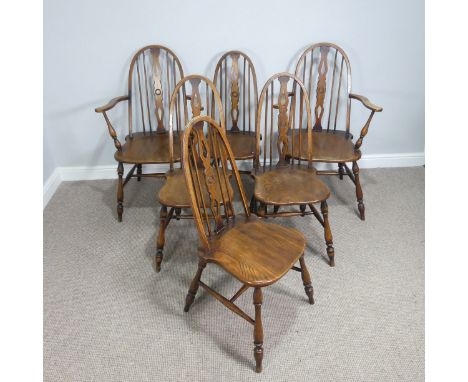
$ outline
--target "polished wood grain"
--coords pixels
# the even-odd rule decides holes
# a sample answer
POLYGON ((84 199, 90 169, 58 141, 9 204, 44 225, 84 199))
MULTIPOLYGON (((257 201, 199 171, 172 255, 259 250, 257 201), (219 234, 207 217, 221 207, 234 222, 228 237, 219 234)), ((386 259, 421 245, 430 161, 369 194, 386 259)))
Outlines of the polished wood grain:
POLYGON ((188 312, 200 286, 208 293, 237 315, 253 325, 255 372, 261 372, 264 353, 264 338, 262 318, 263 288, 277 281, 291 269, 301 272, 304 288, 310 304, 314 304, 312 283, 304 259, 305 239, 303 234, 295 229, 269 223, 250 215, 247 201, 234 156, 223 128, 213 119, 208 116, 198 116, 189 122, 184 134, 183 145, 183 167, 191 204, 200 238, 200 244, 198 248, 199 262, 197 271, 190 285, 185 302, 184 312, 188 312), (223 296, 210 287, 201 280, 205 266, 210 263, 214 263, 241 282, 241 287, 230 299, 223 296), (232 180, 237 186, 244 214, 240 215, 235 214, 232 196, 221 191, 217 184, 230 184, 228 169, 232 169, 232 180), (253 288, 253 302, 255 309, 255 317, 251 317, 234 303, 248 288, 253 288), (208 189, 208 195, 203 191, 208 189), (299 267, 294 266, 299 261, 299 267))
POLYGON ((258 98, 257 87, 257 79, 254 65, 248 55, 240 51, 233 50, 225 53, 221 56, 216 65, 213 81, 220 95, 224 108, 224 113, 226 117, 227 135, 236 160, 242 160, 253 159, 255 155, 256 136, 255 131, 255 114, 257 107, 258 98))
MULTIPOLYGON (((165 233, 170 221, 194 217, 190 212, 190 198, 182 169, 176 165, 180 157, 181 142, 179 138, 183 133, 184 127, 195 117, 202 115, 209 115, 221 121, 221 125, 225 130, 223 105, 215 86, 208 78, 197 75, 189 75, 180 80, 176 85, 170 99, 169 111, 168 150, 168 161, 170 169, 165 175, 166 180, 158 195, 158 200, 161 207, 160 214, 166 217, 160 219, 159 232, 157 236, 156 245, 155 268, 157 272, 161 270, 165 240, 165 233), (174 209, 174 213, 166 216, 165 212, 174 209)), ((222 185, 222 190, 232 198, 233 189, 228 185, 222 185)), ((205 186, 203 190, 203 196, 206 200, 208 191, 205 186)))
MULTIPOLYGON (((335 163, 339 166, 337 171, 319 171, 320 175, 338 175, 342 180, 344 175, 348 175, 356 187, 356 196, 358 203, 358 209, 361 220, 365 220, 365 207, 363 201, 363 194, 359 176, 359 167, 356 162, 361 158, 361 147, 369 129, 370 124, 375 113, 383 111, 382 107, 376 105, 364 96, 352 93, 351 86, 351 68, 349 59, 344 50, 335 44, 323 42, 315 44, 309 47, 301 54, 296 67, 295 73, 308 87, 310 98, 311 108, 315 111, 313 127, 313 162, 322 162, 335 163), (370 111, 370 115, 361 130, 358 138, 354 143, 350 130, 351 100, 357 100, 370 111), (353 165, 352 172, 344 165, 350 161, 353 165), (328 103, 324 101, 328 99, 328 103)), ((300 154, 296 150, 292 150, 291 156, 298 158, 300 154)))
MULTIPOLYGON (((131 61, 128 78, 128 91, 127 95, 114 98, 106 104, 94 110, 103 115, 110 135, 114 143, 116 150, 114 157, 118 163, 117 204, 117 212, 118 220, 122 222, 124 194, 123 187, 134 176, 139 182, 142 177, 155 177, 164 176, 164 173, 147 173, 143 171, 144 165, 151 164, 169 164, 169 136, 167 130, 167 118, 165 109, 169 103, 169 99, 177 82, 184 77, 182 67, 179 60, 173 51, 161 45, 150 45, 142 48, 136 52, 131 61), (128 133, 125 137, 125 142, 122 144, 107 113, 111 111, 115 106, 123 101, 127 101, 128 117, 128 133), (124 181, 123 163, 134 165, 127 174, 124 181)), ((180 161, 180 148, 174 155, 174 161, 180 161)))
POLYGON ((297 76, 287 73, 280 73, 271 77, 265 84, 260 95, 259 104, 256 120, 257 128, 257 137, 255 166, 251 173, 255 181, 254 192, 250 205, 251 211, 262 217, 288 217, 314 215, 323 227, 330 267, 335 265, 335 258, 329 221, 319 214, 313 204, 325 202, 330 195, 330 191, 318 176, 313 164, 314 136, 312 129, 312 121, 310 103, 306 87, 297 76), (265 137, 262 145, 260 137, 260 133, 265 137))

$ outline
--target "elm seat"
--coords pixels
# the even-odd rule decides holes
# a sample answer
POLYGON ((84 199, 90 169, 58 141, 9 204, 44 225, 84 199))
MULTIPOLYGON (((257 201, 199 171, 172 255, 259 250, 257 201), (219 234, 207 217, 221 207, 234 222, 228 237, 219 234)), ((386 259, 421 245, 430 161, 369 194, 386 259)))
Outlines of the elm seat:
POLYGON ((227 132, 227 137, 235 158, 237 160, 241 160, 250 159, 254 158, 255 154, 256 146, 256 137, 255 132, 246 132, 240 131, 236 132, 229 130, 227 132))
MULTIPOLYGON (((190 208, 190 196, 187 188, 183 170, 181 169, 176 169, 172 171, 169 171, 165 174, 166 180, 158 195, 158 200, 163 206, 177 208, 190 208)), ((205 183, 201 182, 203 190, 203 199, 208 202, 209 198, 205 183)), ((230 196, 232 201, 234 192, 231 185, 228 184, 230 196)), ((219 188, 219 183, 217 188, 219 200, 223 200, 219 188)), ((223 184, 222 187, 225 197, 227 196, 226 185, 223 184)), ((232 174, 228 174, 229 177, 232 174)))
POLYGON ((210 244, 209 252, 201 255, 208 261, 216 263, 241 282, 252 287, 269 285, 278 280, 291 269, 303 254, 306 242, 303 234, 295 229, 263 221, 255 217, 236 216, 235 224, 227 228, 218 236, 214 237, 210 244))
MULTIPOLYGON (((161 133, 140 133, 133 133, 133 137, 127 136, 126 135, 125 142, 122 147, 122 151, 116 151, 114 156, 116 160, 123 163, 140 164, 161 164, 170 162, 169 149, 169 135, 167 132, 161 133)), ((178 133, 174 133, 174 161, 180 161, 180 141, 178 133)))
MULTIPOLYGON (((354 145, 351 134, 347 137, 344 131, 329 131, 331 132, 323 131, 319 132, 313 132, 312 143, 313 141, 312 157, 312 161, 333 163, 352 162, 361 158, 361 151, 354 149, 354 145)), ((306 132, 302 130, 301 137, 301 159, 306 160, 307 150, 307 145, 306 132)), ((298 159, 299 153, 299 134, 297 130, 294 134, 294 157, 298 159)))
POLYGON ((279 205, 286 205, 309 204, 325 201, 330 195, 330 191, 326 185, 319 179, 314 168, 308 168, 305 166, 285 166, 277 167, 273 166, 271 169, 267 167, 259 169, 251 173, 255 179, 255 186, 254 193, 255 199, 266 204, 279 205))

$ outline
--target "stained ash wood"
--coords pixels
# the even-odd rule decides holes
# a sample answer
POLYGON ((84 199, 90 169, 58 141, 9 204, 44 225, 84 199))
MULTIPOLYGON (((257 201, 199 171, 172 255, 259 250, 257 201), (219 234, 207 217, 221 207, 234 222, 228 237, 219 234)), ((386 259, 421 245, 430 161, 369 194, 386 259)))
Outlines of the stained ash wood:
POLYGON ((216 121, 208 116, 198 116, 191 120, 185 130, 183 142, 183 167, 192 209, 200 239, 200 244, 197 251, 199 256, 199 266, 187 294, 184 311, 188 313, 200 286, 227 308, 253 325, 255 372, 261 372, 264 353, 263 343, 264 339, 262 318, 263 288, 277 281, 292 268, 299 269, 295 264, 300 263, 300 270, 306 294, 310 303, 314 302, 310 275, 306 267, 303 255, 306 242, 303 234, 295 229, 268 223, 250 214, 245 194, 233 153, 224 130, 216 121), (215 264, 240 281, 241 286, 231 299, 226 298, 200 280, 207 264, 215 264), (233 302, 249 287, 253 287, 253 302, 255 309, 255 318, 253 319, 233 302), (236 184, 243 209, 243 215, 235 213, 231 195, 225 192, 216 184, 229 184, 229 169, 232 169, 232 182, 236 184))

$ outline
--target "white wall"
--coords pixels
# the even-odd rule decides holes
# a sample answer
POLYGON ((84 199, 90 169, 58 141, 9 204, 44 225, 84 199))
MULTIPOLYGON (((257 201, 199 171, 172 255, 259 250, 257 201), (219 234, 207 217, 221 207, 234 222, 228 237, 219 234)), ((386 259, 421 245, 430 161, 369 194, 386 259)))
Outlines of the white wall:
MULTIPOLYGON (((304 48, 314 42, 327 41, 337 43, 348 53, 353 71, 353 91, 384 107, 383 113, 376 115, 363 147, 364 154, 399 154, 420 153, 424 151, 424 0, 321 0, 258 1, 176 0, 82 0, 78 1, 44 0, 44 126, 46 139, 44 145, 44 177, 52 172, 54 166, 81 166, 114 165, 113 154, 115 150, 102 117, 94 112, 94 108, 125 92, 129 60, 138 48, 151 43, 160 43, 171 47, 180 58, 187 74, 198 73, 212 77, 213 66, 221 53, 230 49, 241 49, 250 55, 256 67, 260 86, 273 73, 289 69, 304 48)), ((352 131, 359 131, 368 113, 355 102, 352 112, 352 131)), ((124 132, 125 108, 119 106, 112 116, 120 131, 124 132)))

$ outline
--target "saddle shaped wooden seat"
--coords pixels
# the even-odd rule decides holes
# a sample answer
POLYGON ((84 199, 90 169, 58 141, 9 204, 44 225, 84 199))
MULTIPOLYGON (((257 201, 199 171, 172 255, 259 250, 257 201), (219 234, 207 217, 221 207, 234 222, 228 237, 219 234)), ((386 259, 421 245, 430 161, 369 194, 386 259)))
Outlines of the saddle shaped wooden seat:
MULTIPOLYGON (((123 145, 121 150, 117 150, 114 156, 118 162, 134 164, 132 163, 147 164, 160 164, 169 163, 170 159, 169 152, 169 135, 166 131, 162 133, 134 133, 133 136, 126 136, 124 145, 123 145)), ((174 161, 180 161, 180 145, 181 143, 178 134, 174 134, 174 161)))
POLYGON ((227 132, 227 138, 235 156, 236 160, 242 160, 253 159, 255 155, 256 145, 256 136, 255 132, 245 132, 241 131, 237 132, 229 130, 227 132))
POLYGON ((330 195, 330 191, 326 185, 319 179, 314 168, 309 168, 306 166, 297 167, 282 166, 273 168, 257 169, 252 173, 255 179, 254 194, 257 201, 264 203, 278 206, 310 204, 320 202, 327 199, 330 195))
MULTIPOLYGON (((103 115, 110 135, 117 150, 114 157, 118 163, 117 170, 118 177, 117 190, 117 213, 118 221, 122 221, 124 196, 124 187, 131 178, 136 177, 139 182, 142 177, 163 177, 165 173, 143 173, 143 166, 149 164, 169 164, 169 136, 167 130, 168 122, 166 106, 176 83, 184 77, 182 67, 178 58, 170 49, 160 45, 149 45, 136 52, 131 61, 128 79, 128 95, 114 98, 105 105, 94 110, 103 115), (118 104, 127 101, 128 111, 128 132, 122 145, 112 124, 107 114, 118 104), (124 163, 133 165, 124 178, 124 163)), ((180 153, 179 144, 173 156, 173 161, 180 161, 180 153)), ((177 120, 180 120, 181 109, 176 108, 177 120)), ((174 139, 180 142, 178 134, 174 139)))
POLYGON ((295 229, 269 223, 250 215, 246 198, 234 156, 224 131, 213 119, 207 116, 199 116, 190 121, 186 129, 183 141, 183 167, 188 190, 190 195, 192 209, 200 239, 200 244, 198 249, 199 263, 197 271, 188 291, 184 311, 188 313, 200 286, 230 310, 254 325, 254 355, 256 364, 255 371, 261 373, 264 350, 263 345, 263 330, 261 310, 263 299, 262 288, 276 282, 291 269, 301 273, 304 288, 310 304, 314 304, 313 291, 310 276, 304 261, 305 238, 303 234, 295 229), (214 263, 243 283, 240 289, 229 299, 215 291, 201 280, 202 273, 208 263, 214 263), (232 170, 244 211, 244 216, 235 214, 232 196, 215 185, 228 183, 228 164, 232 170), (253 301, 256 317, 252 318, 234 302, 249 288, 254 288, 253 301), (202 123, 207 130, 207 134, 197 127, 202 123), (208 198, 204 197, 204 186, 208 192, 208 198), (294 266, 299 261, 300 267, 294 266))
POLYGON ((241 282, 252 287, 269 285, 277 281, 297 263, 304 252, 306 242, 303 234, 297 230, 276 224, 266 224, 253 216, 238 216, 232 227, 228 227, 211 241, 209 250, 201 254, 206 261, 216 263, 241 282))
MULTIPOLYGON (((159 203, 167 207, 171 207, 180 209, 185 208, 190 208, 190 196, 187 188, 184 174, 182 169, 175 169, 166 173, 166 180, 163 186, 158 193, 158 197, 159 203)), ((222 189, 220 191, 220 184, 216 183, 218 195, 221 195, 221 192, 227 193, 227 188, 232 199, 234 192, 230 183, 221 185, 222 189)), ((208 199, 209 195, 205 185, 202 184, 203 194, 204 199, 208 199)))

